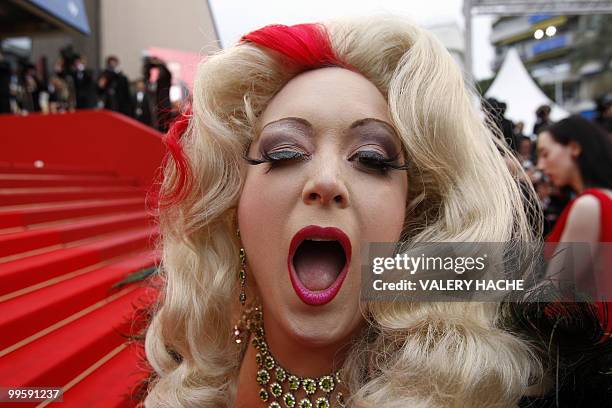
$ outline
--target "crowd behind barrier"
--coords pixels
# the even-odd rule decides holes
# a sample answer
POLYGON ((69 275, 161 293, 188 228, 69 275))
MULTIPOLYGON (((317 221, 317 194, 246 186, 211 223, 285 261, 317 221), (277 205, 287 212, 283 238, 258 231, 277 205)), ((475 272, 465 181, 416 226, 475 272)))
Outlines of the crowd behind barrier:
POLYGON ((47 58, 43 57, 35 64, 25 60, 19 60, 16 65, 11 63, 0 54, 0 113, 27 114, 31 112, 54 113, 70 112, 79 109, 106 109, 122 113, 163 132, 167 131, 169 124, 176 115, 181 100, 172 105, 170 95, 170 89, 172 85, 172 74, 164 61, 155 57, 144 57, 142 68, 142 76, 132 81, 123 73, 118 57, 111 55, 106 58, 104 68, 97 72, 88 66, 86 58, 73 50, 70 45, 61 49, 56 63, 50 73, 47 67, 47 58))

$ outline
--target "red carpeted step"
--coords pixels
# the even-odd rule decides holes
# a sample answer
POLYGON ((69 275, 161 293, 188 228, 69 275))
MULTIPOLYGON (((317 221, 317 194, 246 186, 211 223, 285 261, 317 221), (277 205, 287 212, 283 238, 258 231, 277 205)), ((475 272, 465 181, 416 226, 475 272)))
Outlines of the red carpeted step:
POLYGON ((133 213, 101 216, 57 225, 50 227, 4 234, 0 234, 0 258, 36 249, 54 245, 64 244, 81 239, 124 229, 146 226, 148 218, 147 212, 142 211, 133 213))
POLYGON ((24 188, 0 189, 0 205, 11 205, 40 203, 75 200, 111 198, 123 198, 139 196, 143 196, 143 189, 136 187, 49 187, 47 188, 24 188))
POLYGON ((63 398, 62 408, 129 408, 134 407, 138 404, 136 390, 137 386, 148 377, 149 371, 143 367, 143 351, 141 347, 133 344, 125 348, 72 388, 65 392, 63 398), (101 390, 104 390, 104 397, 100 398, 101 390))
POLYGON ((113 289, 112 285, 123 280, 127 275, 156 265, 159 261, 159 255, 153 251, 136 253, 112 263, 71 279, 52 285, 0 303, 0 334, 0 350, 5 348, 101 300, 122 288, 113 289))
POLYGON ((95 175, 115 177, 117 176, 117 172, 110 170, 99 169, 62 165, 53 165, 43 164, 40 168, 40 163, 36 162, 28 163, 20 163, 4 162, 0 161, 0 173, 21 174, 62 174, 85 175, 95 175))
POLYGON ((140 229, 102 236, 97 240, 83 244, 77 247, 60 249, 0 264, 0 295, 6 294, 97 263, 101 261, 134 251, 149 248, 154 241, 157 233, 157 227, 140 229))
POLYGON ((54 187, 85 186, 89 187, 98 186, 137 186, 137 180, 133 178, 125 177, 102 176, 92 175, 88 176, 80 175, 65 175, 43 174, 1 174, 0 170, 0 188, 21 188, 44 187, 54 187))
POLYGON ((62 387, 109 352, 127 340, 123 336, 129 333, 131 329, 135 306, 142 306, 143 298, 149 298, 150 289, 140 287, 130 292, 46 335, 7 354, 0 358, 0 385, 11 387, 17 386, 26 387, 62 387))
POLYGON ((145 201, 143 197, 137 197, 133 198, 129 198, 102 200, 92 200, 68 202, 53 203, 29 205, 21 205, 8 208, 0 207, 0 228, 9 228, 29 225, 65 219, 69 219, 93 215, 99 215, 117 212, 126 212, 138 210, 143 210, 145 207, 145 201))

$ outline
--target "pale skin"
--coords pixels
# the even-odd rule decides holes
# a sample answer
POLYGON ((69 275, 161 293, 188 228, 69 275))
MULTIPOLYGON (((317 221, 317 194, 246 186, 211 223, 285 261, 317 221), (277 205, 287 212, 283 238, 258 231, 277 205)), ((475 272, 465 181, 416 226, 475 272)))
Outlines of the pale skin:
MULTIPOLYGON (((316 377, 328 374, 342 364, 349 344, 365 324, 360 309, 359 297, 361 280, 361 244, 367 242, 398 242, 404 221, 408 184, 406 171, 390 170, 385 173, 370 168, 358 159, 363 151, 394 159, 400 164, 406 163, 401 143, 392 125, 386 100, 374 85, 361 75, 342 68, 323 68, 304 73, 291 80, 272 100, 261 115, 248 156, 257 159, 263 155, 302 153, 302 159, 287 160, 273 166, 269 163, 247 166, 245 183, 238 206, 238 219, 242 243, 247 253, 249 278, 256 288, 248 296, 258 296, 262 303, 267 342, 273 354, 283 367, 298 375, 316 377), (299 298, 291 285, 287 265, 290 240, 297 231, 308 225, 340 228, 350 239, 353 253, 348 274, 339 292, 328 304, 314 306, 306 304, 299 298)), ((259 400, 254 347, 248 347, 240 370, 235 407, 267 406, 259 400)))

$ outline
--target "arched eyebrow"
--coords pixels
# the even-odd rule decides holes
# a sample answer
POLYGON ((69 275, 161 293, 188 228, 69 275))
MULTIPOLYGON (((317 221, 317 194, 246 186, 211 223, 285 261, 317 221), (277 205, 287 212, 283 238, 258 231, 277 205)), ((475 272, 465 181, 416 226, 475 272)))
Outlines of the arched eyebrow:
POLYGON ((387 130, 394 135, 398 135, 394 127, 390 124, 385 121, 379 119, 373 118, 364 118, 353 122, 349 128, 352 129, 372 123, 376 123, 381 125, 387 129, 385 130, 387 130))
POLYGON ((350 127, 349 131, 362 137, 369 139, 377 140, 387 148, 388 152, 394 154, 405 151, 397 132, 393 126, 387 122, 376 118, 366 118, 355 121, 350 127))
POLYGON ((313 126, 310 122, 305 119, 297 117, 286 117, 270 122, 266 124, 260 128, 256 129, 258 135, 260 133, 264 130, 269 127, 273 127, 285 125, 286 126, 296 126, 303 128, 307 130, 309 134, 312 134, 313 126))
MULTIPOLYGON (((275 126, 284 124, 295 125, 296 123, 312 132, 314 127, 309 121, 303 118, 297 117, 286 117, 268 123, 261 127, 257 126, 256 130, 258 134, 259 133, 269 126, 275 126)), ((356 121, 352 123, 349 127, 350 130, 372 123, 376 123, 382 125, 388 131, 392 134, 396 136, 396 132, 394 127, 388 123, 382 120, 374 118, 364 118, 356 121)))

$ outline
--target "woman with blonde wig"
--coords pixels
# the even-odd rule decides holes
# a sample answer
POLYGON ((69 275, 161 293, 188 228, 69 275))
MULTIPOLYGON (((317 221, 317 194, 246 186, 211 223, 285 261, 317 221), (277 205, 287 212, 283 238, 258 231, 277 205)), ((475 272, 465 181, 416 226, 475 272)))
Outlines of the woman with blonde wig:
POLYGON ((160 205, 163 293, 146 335, 146 355, 156 374, 145 401, 145 407, 516 407, 528 395, 545 396, 552 385, 547 352, 517 325, 507 324, 507 314, 499 303, 455 302, 370 302, 360 301, 362 242, 499 242, 511 244, 536 240, 521 188, 506 166, 509 150, 491 134, 475 108, 460 69, 442 45, 428 32, 402 20, 379 16, 375 18, 290 26, 268 26, 245 35, 238 44, 211 57, 200 65, 194 87, 192 113, 180 120, 168 134, 172 157, 165 166, 160 205))

